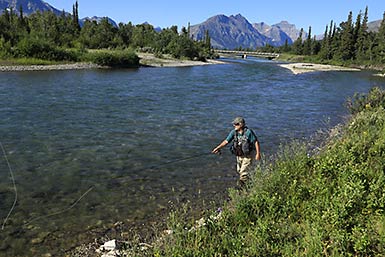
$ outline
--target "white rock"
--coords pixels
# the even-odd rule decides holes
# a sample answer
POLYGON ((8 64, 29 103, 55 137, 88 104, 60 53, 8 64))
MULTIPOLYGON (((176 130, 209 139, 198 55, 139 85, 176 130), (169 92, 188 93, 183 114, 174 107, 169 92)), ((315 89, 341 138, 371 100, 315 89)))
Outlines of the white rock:
POLYGON ((110 241, 103 243, 105 244, 100 247, 103 250, 110 251, 115 250, 116 246, 116 241, 115 239, 110 241))

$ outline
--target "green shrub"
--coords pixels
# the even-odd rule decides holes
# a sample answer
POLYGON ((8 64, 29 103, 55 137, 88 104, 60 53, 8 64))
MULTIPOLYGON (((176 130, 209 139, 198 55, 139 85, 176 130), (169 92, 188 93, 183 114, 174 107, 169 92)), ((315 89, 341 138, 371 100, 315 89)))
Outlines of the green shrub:
POLYGON ((17 45, 15 52, 16 57, 23 58, 23 57, 30 58, 35 58, 44 60, 59 61, 78 61, 79 56, 76 52, 72 51, 68 51, 56 47, 47 42, 41 40, 29 38, 25 38, 20 41, 17 45))
POLYGON ((117 67, 138 67, 139 65, 139 58, 134 52, 130 51, 118 51, 114 50, 116 51, 101 51, 90 53, 87 58, 89 60, 92 62, 102 66, 117 67))
POLYGON ((10 43, 5 41, 3 37, 1 37, 0 40, 0 58, 7 58, 12 56, 12 50, 11 45, 10 43))
POLYGON ((349 111, 353 114, 357 113, 365 109, 371 108, 375 108, 381 106, 385 108, 385 91, 384 91, 377 87, 373 87, 375 88, 372 88, 368 95, 364 94, 356 94, 351 98, 349 98, 346 105, 349 111))

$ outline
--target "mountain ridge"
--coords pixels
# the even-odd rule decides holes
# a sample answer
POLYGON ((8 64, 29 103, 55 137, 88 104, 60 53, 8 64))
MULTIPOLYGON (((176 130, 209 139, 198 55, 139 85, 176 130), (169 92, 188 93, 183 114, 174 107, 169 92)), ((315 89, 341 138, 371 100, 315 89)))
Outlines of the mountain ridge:
POLYGON ((190 27, 190 33, 193 38, 197 40, 201 40, 205 37, 206 30, 208 30, 213 47, 222 49, 247 48, 253 48, 265 46, 267 44, 275 46, 280 46, 286 43, 291 44, 298 38, 300 32, 293 23, 292 25, 287 21, 281 21, 280 23, 272 25, 271 26, 263 22, 251 24, 247 19, 240 14, 227 16, 222 14, 208 18, 206 21, 190 27))
POLYGON ((38 10, 42 12, 47 11, 51 11, 57 15, 59 15, 63 12, 55 8, 48 3, 40 0, 0 0, 0 13, 1 13, 6 9, 12 9, 14 12, 19 13, 20 7, 21 6, 25 15, 29 15, 36 12, 38 10))

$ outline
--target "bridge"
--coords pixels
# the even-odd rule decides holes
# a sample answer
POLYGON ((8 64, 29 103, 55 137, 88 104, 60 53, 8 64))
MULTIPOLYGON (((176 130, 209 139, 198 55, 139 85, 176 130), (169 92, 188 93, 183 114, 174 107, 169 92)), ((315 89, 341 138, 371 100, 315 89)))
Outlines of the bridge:
POLYGON ((256 51, 242 51, 228 50, 224 50, 214 49, 215 53, 217 53, 221 55, 230 56, 239 56, 245 59, 249 56, 264 58, 271 60, 279 57, 279 54, 275 53, 271 53, 256 51))

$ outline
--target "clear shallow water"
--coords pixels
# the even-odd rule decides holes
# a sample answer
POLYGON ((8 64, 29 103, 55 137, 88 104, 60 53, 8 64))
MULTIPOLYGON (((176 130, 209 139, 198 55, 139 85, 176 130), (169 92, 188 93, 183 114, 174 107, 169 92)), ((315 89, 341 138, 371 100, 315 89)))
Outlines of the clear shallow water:
MULTIPOLYGON (((271 156, 281 144, 296 138, 307 138, 321 128, 334 125, 341 121, 347 112, 343 106, 346 98, 357 92, 367 92, 373 85, 384 87, 385 80, 371 76, 370 72, 335 72, 295 75, 273 62, 251 59, 233 60, 231 64, 180 68, 143 68, 136 70, 97 70, 0 73, 0 139, 6 150, 7 156, 13 169, 18 191, 18 202, 0 235, 0 256, 35 255, 48 252, 61 254, 66 250, 90 239, 92 232, 106 230, 112 227, 115 222, 122 221, 127 228, 151 224, 173 206, 190 201, 193 205, 202 206, 202 202, 221 201, 225 198, 227 188, 235 186, 237 177, 234 171, 234 160, 226 150, 222 156, 206 154, 226 137, 231 128, 231 119, 241 114, 258 135, 263 153, 267 157, 271 156), (80 201, 75 201, 88 192, 80 201), (75 204, 73 208, 63 211, 75 204)), ((3 156, 0 160, 0 222, 4 220, 13 203, 14 194, 7 164, 3 156)))

